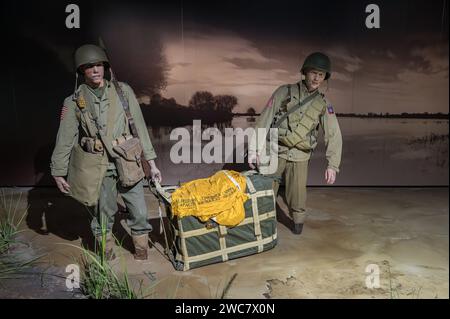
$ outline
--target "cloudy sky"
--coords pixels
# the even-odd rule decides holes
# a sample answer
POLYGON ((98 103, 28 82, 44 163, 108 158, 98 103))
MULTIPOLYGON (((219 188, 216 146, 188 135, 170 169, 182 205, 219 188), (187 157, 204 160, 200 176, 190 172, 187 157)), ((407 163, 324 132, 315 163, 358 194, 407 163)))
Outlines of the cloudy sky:
MULTIPOLYGON (((442 22, 448 19, 445 1, 437 1, 433 7, 419 1, 416 5, 394 6, 380 3, 381 26, 379 30, 367 29, 363 23, 367 15, 364 4, 353 2, 345 2, 345 13, 323 3, 312 8, 305 6, 305 10, 320 12, 316 8, 322 9, 324 22, 320 23, 321 14, 313 17, 301 15, 302 22, 295 24, 283 22, 280 27, 278 13, 284 11, 277 8, 272 14, 267 5, 255 6, 253 10, 246 8, 236 16, 232 15, 232 8, 226 7, 218 19, 201 13, 189 14, 195 10, 184 5, 185 12, 179 16, 183 27, 163 35, 164 50, 169 66, 168 86, 162 95, 175 98, 184 105, 196 90, 207 90, 215 94, 232 94, 238 97, 239 103, 238 111, 243 111, 252 106, 260 110, 277 87, 285 83, 294 83, 300 79, 299 68, 305 56, 314 51, 321 51, 331 56, 333 67, 333 75, 324 91, 337 110, 344 113, 351 112, 363 113, 372 112, 448 112, 448 36, 448 29, 442 22), (260 18, 247 21, 244 17, 247 11, 260 18), (331 11, 337 14, 330 17, 331 11)), ((292 12, 286 12, 285 19, 292 19, 292 12)))
MULTIPOLYGON (((7 19, 14 17, 6 24, 15 32, 20 32, 27 37, 37 39, 53 53, 70 73, 74 48, 86 42, 89 35, 96 39, 102 34, 107 40, 116 66, 123 81, 144 83, 154 81, 155 47, 160 48, 166 67, 167 87, 161 92, 166 98, 174 97, 178 103, 186 105, 195 91, 206 90, 216 94, 231 94, 237 96, 239 104, 236 111, 244 111, 251 106, 260 111, 277 87, 286 83, 296 83, 300 78, 299 69, 305 57, 311 52, 321 51, 331 56, 333 73, 329 83, 324 85, 323 91, 339 113, 391 112, 448 112, 449 99, 448 80, 448 0, 419 0, 377 1, 380 11, 380 29, 369 29, 365 26, 367 2, 363 1, 294 1, 280 0, 275 3, 268 0, 224 1, 189 1, 183 0, 142 2, 130 0, 126 3, 117 1, 80 2, 82 29, 70 30, 60 27, 67 15, 64 11, 65 3, 50 5, 44 10, 33 8, 23 11, 20 5, 9 4, 7 19), (127 72, 126 67, 141 68, 139 77, 127 72)), ((137 90, 142 102, 150 100, 144 93, 137 90)))

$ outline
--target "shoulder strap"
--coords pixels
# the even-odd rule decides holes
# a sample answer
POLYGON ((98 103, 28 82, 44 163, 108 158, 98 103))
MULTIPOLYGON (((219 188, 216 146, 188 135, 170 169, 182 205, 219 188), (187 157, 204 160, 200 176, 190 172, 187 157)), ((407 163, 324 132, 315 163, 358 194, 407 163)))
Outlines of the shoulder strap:
MULTIPOLYGON (((288 88, 288 96, 287 94, 289 101, 288 103, 291 102, 292 98, 291 89, 291 85, 289 85, 288 88)), ((286 100, 287 102, 287 99, 286 100)))
MULTIPOLYGON (((139 139, 139 137, 137 129, 131 114, 128 101, 125 97, 122 89, 119 84, 117 80, 113 77, 111 80, 116 90, 118 96, 122 105, 127 119, 130 126, 130 129, 132 136, 139 139)), ((141 161, 143 170, 147 180, 150 181, 151 176, 150 171, 151 173, 150 167, 147 161, 145 160, 143 151, 142 150, 141 155, 142 160, 141 161)), ((140 141, 141 145, 142 147, 142 141, 141 143, 140 141)))
POLYGON ((280 107, 286 105, 291 102, 292 98, 291 89, 291 85, 288 85, 287 87, 288 91, 286 96, 284 100, 281 103, 280 107))
POLYGON ((118 95, 123 108, 126 116, 127 117, 131 132, 134 137, 138 137, 138 132, 131 114, 128 101, 125 97, 122 89, 119 84, 117 80, 113 78, 112 80, 111 80, 116 90, 117 94, 118 95))
POLYGON ((112 138, 114 129, 115 111, 114 107, 116 98, 116 95, 111 88, 108 92, 108 98, 111 102, 108 110, 107 123, 107 136, 103 135, 98 127, 94 128, 87 114, 89 112, 93 118, 96 125, 98 126, 98 119, 91 108, 87 105, 83 95, 81 92, 77 95, 76 103, 81 113, 85 120, 86 126, 90 137, 96 138, 100 138, 102 141, 104 146, 108 152, 113 158, 117 156, 112 150, 112 138))
POLYGON ((97 135, 98 130, 96 130, 92 124, 88 116, 87 117, 87 112, 91 111, 86 109, 87 105, 86 106, 86 101, 82 92, 78 92, 75 98, 74 99, 79 110, 85 121, 87 130, 89 135, 94 138, 98 136, 97 135))
MULTIPOLYGON (((291 86, 290 83, 287 87, 288 91, 286 95, 282 101, 280 105, 280 108, 285 105, 286 105, 291 102, 292 98, 291 91, 291 86)), ((275 118, 273 118, 271 123, 270 128, 274 127, 274 124, 275 118)))
POLYGON ((112 141, 114 129, 115 114, 116 94, 112 88, 108 90, 108 98, 110 102, 108 110, 107 120, 106 127, 107 132, 106 135, 102 134, 100 129, 97 131, 98 135, 107 151, 109 155, 113 158, 117 158, 119 156, 112 150, 112 141))
POLYGON ((290 109, 273 125, 274 128, 278 128, 281 124, 289 115, 308 103, 310 103, 319 93, 319 91, 317 89, 315 92, 307 97, 302 101, 301 102, 290 109))

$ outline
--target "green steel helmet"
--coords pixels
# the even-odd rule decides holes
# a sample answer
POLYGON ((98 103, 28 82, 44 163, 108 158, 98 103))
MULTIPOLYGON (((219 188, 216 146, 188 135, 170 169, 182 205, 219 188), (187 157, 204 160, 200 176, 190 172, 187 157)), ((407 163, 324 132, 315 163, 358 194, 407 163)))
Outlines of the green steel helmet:
POLYGON ((90 44, 86 44, 78 48, 75 52, 74 61, 75 59, 75 68, 79 73, 79 67, 85 64, 95 63, 99 62, 103 62, 109 64, 109 61, 105 52, 101 47, 94 45, 90 44))
POLYGON ((316 69, 321 71, 326 72, 325 80, 327 80, 331 75, 331 62, 328 56, 320 52, 314 52, 306 57, 302 67, 301 69, 301 73, 305 75, 306 70, 309 69, 316 69))

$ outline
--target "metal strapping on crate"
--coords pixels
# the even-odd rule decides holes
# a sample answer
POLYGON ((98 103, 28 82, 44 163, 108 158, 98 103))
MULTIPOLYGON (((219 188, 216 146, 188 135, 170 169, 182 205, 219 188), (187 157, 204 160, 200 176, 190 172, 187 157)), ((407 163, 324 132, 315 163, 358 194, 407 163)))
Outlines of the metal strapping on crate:
MULTIPOLYGON (((255 236, 259 241, 262 237, 258 212, 258 197, 256 193, 256 190, 253 184, 248 176, 246 176, 247 186, 249 190, 252 203, 252 211, 254 222, 254 228, 255 236)), ((263 250, 263 246, 259 244, 258 248, 258 252, 264 251, 263 250)))
POLYGON ((252 248, 256 247, 260 244, 264 245, 271 242, 275 239, 277 239, 277 234, 276 232, 271 236, 263 239, 259 242, 250 242, 243 244, 227 248, 222 252, 221 250, 215 251, 208 253, 203 254, 189 257, 187 256, 183 256, 183 260, 185 263, 184 270, 189 270, 189 264, 195 262, 201 261, 212 258, 222 256, 225 254, 227 255, 231 253, 240 251, 244 249, 252 248))
MULTIPOLYGON (((209 229, 205 228, 200 228, 202 229, 198 229, 189 231, 181 232, 175 229, 175 234, 181 238, 186 238, 193 237, 210 233, 214 232, 218 232, 218 228, 213 228, 209 229)), ((266 219, 275 217, 276 215, 275 211, 273 209, 273 211, 263 214, 259 216, 259 220, 260 222, 266 220, 266 219)), ((254 222, 254 218, 253 216, 245 219, 238 225, 240 226, 250 224, 254 222)))

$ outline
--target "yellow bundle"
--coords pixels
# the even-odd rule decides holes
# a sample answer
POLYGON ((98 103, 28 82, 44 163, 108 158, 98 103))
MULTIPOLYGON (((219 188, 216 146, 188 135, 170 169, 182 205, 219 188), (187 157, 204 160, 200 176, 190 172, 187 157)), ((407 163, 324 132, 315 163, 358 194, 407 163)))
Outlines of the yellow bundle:
POLYGON ((244 202, 250 197, 245 193, 246 185, 246 178, 239 173, 234 171, 224 171, 219 172, 208 178, 200 179, 185 183, 172 194, 172 200, 171 205, 173 214, 181 218, 187 216, 197 216, 203 223, 212 218, 219 224, 231 227, 238 225, 245 217, 244 202))

